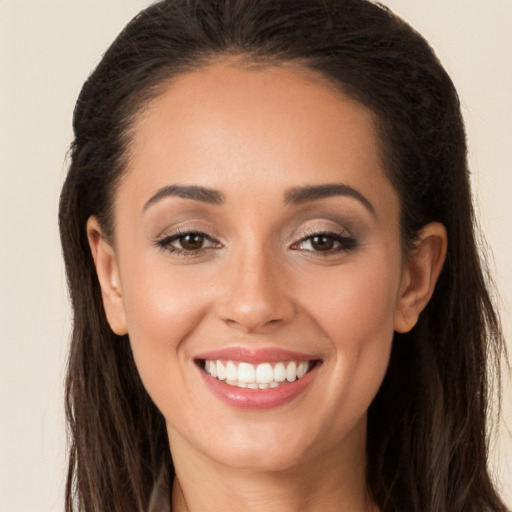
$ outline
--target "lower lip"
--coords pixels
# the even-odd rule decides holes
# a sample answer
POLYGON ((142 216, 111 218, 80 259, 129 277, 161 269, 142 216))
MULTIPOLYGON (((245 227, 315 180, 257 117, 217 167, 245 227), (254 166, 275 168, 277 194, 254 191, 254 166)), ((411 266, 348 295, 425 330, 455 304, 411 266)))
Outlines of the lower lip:
POLYGON ((305 376, 291 383, 286 383, 274 388, 262 389, 264 390, 257 389, 241 388, 232 386, 209 375, 202 370, 199 370, 208 388, 213 394, 226 403, 236 408, 252 410, 261 410, 275 408, 290 402, 302 394, 315 378, 319 366, 317 363, 305 376))

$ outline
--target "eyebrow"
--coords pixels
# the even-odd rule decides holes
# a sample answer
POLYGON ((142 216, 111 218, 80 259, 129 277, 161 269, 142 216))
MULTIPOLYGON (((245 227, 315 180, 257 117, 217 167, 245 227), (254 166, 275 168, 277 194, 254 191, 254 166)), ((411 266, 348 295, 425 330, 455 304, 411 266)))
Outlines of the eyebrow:
MULTIPOLYGON (((285 195, 285 203, 291 205, 297 205, 311 202, 325 198, 340 196, 352 197, 362 203, 371 213, 375 215, 375 209, 369 200, 362 194, 355 189, 345 184, 332 183, 310 186, 296 187, 287 191, 285 195)), ((172 196, 198 201, 210 204, 220 205, 224 203, 225 199, 223 194, 216 190, 200 186, 189 185, 185 186, 181 185, 170 185, 160 189, 144 204, 143 211, 147 210, 151 205, 167 197, 172 196)))
POLYGON ((147 210, 153 204, 167 197, 173 196, 185 199, 189 199, 206 203, 218 205, 223 204, 225 199, 222 193, 216 190, 211 189, 199 186, 187 185, 188 186, 176 185, 170 185, 160 189, 144 204, 143 211, 147 210))
POLYGON ((355 189, 345 184, 335 183, 330 184, 325 184, 292 188, 285 194, 285 203, 292 205, 297 205, 335 196, 344 196, 353 198, 357 200, 365 206, 365 208, 375 215, 375 209, 370 201, 365 196, 355 189))

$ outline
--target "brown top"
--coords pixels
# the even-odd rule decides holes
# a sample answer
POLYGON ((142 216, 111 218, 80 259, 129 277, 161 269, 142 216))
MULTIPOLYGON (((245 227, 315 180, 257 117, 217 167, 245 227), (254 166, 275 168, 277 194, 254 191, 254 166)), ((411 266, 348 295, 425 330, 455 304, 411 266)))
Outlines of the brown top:
POLYGON ((151 496, 148 508, 148 512, 171 512, 171 491, 169 474, 167 468, 163 467, 155 483, 151 496))

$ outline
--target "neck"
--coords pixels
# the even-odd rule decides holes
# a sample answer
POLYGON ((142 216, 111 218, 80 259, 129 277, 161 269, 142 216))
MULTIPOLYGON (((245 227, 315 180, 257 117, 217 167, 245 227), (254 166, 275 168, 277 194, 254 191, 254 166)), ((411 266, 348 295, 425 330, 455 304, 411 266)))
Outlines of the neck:
POLYGON ((278 510, 282 512, 374 512, 378 510, 368 495, 366 486, 364 444, 362 450, 353 450, 351 454, 342 454, 336 451, 303 461, 291 468, 274 471, 258 471, 251 469, 232 468, 204 459, 202 455, 192 455, 188 450, 186 459, 181 459, 179 451, 173 450, 176 472, 172 495, 172 512, 202 512, 222 510, 224 512, 274 512, 278 510))

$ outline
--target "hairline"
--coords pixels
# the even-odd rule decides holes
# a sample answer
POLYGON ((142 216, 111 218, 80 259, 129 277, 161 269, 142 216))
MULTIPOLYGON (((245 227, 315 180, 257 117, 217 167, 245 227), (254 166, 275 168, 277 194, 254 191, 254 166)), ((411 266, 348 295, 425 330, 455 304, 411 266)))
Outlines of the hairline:
MULTIPOLYGON (((227 48, 227 50, 200 55, 198 54, 196 59, 181 63, 175 66, 169 65, 159 67, 162 77, 137 90, 127 101, 133 100, 132 107, 125 118, 127 121, 120 134, 123 142, 123 149, 120 159, 120 170, 111 188, 107 215, 109 224, 108 239, 115 245, 115 227, 114 202, 123 179, 130 173, 130 165, 134 157, 133 142, 137 128, 150 113, 151 105, 183 77, 200 71, 216 64, 221 64, 245 71, 257 72, 275 68, 284 68, 294 73, 296 77, 310 84, 323 86, 343 99, 354 102, 366 109, 371 118, 371 123, 377 144, 378 157, 386 177, 397 193, 399 201, 399 221, 402 225, 402 198, 393 181, 386 156, 388 150, 384 135, 385 131, 385 121, 376 109, 364 101, 363 93, 356 90, 348 84, 338 80, 324 71, 315 68, 313 59, 282 56, 261 56, 253 52, 227 48)), ((406 257, 411 245, 400 228, 402 256, 406 257)), ((121 106, 126 108, 126 102, 121 106)))

